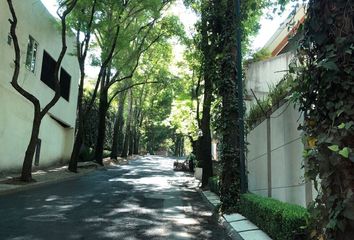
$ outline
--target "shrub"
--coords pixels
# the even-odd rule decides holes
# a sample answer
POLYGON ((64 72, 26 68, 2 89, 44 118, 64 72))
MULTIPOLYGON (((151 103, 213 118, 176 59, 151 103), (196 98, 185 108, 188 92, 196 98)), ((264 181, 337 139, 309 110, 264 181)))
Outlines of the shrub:
POLYGON ((79 161, 83 162, 92 161, 94 158, 94 153, 93 149, 88 147, 85 145, 84 144, 80 152, 79 157, 79 161))
POLYGON ((213 192, 218 195, 220 195, 219 179, 219 177, 217 176, 212 176, 214 177, 210 177, 208 181, 209 190, 212 192, 213 192))
POLYGON ((266 117, 264 113, 269 114, 273 107, 278 104, 282 100, 286 98, 290 93, 291 88, 293 81, 293 75, 287 73, 283 78, 277 85, 269 86, 269 92, 266 98, 259 100, 259 105, 257 102, 252 105, 246 118, 247 127, 252 130, 259 121, 263 121, 266 117))
POLYGON ((267 99, 260 100, 258 106, 258 103, 256 103, 250 107, 250 110, 246 118, 246 122, 249 129, 252 129, 257 122, 259 121, 263 121, 265 119, 264 110, 267 114, 267 112, 271 111, 272 106, 271 101, 269 98, 265 98, 267 99))
POLYGON ((103 153, 103 158, 107 158, 110 157, 111 153, 111 151, 109 150, 104 150, 103 153))
POLYGON ((242 194, 240 201, 240 213, 246 217, 269 235, 269 236, 275 240, 288 240, 297 239, 299 236, 304 234, 304 231, 308 223, 309 215, 308 210, 300 206, 282 202, 274 199, 263 197, 253 194, 242 194))

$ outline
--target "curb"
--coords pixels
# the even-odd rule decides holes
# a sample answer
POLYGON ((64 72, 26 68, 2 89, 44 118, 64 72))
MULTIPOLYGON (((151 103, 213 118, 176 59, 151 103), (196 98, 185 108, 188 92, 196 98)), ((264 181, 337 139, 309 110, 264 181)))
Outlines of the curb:
POLYGON ((232 238, 230 239, 237 240, 243 240, 245 239, 240 236, 242 235, 239 235, 237 231, 232 227, 230 223, 225 220, 224 216, 220 216, 219 220, 223 226, 227 231, 228 235, 232 238))
POLYGON ((80 177, 91 173, 95 171, 100 170, 105 167, 96 167, 89 171, 82 173, 77 173, 74 175, 52 180, 47 181, 37 182, 31 184, 25 185, 21 185, 17 187, 11 188, 13 189, 1 190, 0 192, 0 196, 2 196, 19 192, 23 192, 23 191, 35 189, 40 187, 49 185, 62 182, 69 181, 80 177))
MULTIPOLYGON (((268 235, 261 230, 255 225, 242 215, 235 213, 237 214, 225 215, 219 215, 219 221, 222 225, 227 231, 228 235, 234 240, 272 240, 268 235)), ((199 189, 198 191, 201 195, 203 199, 209 206, 211 208, 215 210, 220 203, 219 197, 215 194, 209 191, 203 191, 199 189)))
MULTIPOLYGON (((218 220, 221 225, 225 228, 229 237, 233 240, 244 240, 230 224, 230 223, 225 220, 224 216, 217 213, 218 220)), ((214 205, 207 197, 205 194, 205 192, 199 189, 196 190, 201 194, 203 200, 208 204, 209 208, 213 209, 214 211, 217 209, 218 205, 214 205)))
MULTIPOLYGON (((72 180, 89 174, 95 171, 101 170, 105 171, 110 166, 103 166, 95 164, 95 167, 94 167, 89 171, 83 173, 81 172, 74 174, 75 175, 60 178, 46 181, 32 183, 32 184, 25 185, 21 185, 13 188, 4 190, 0 190, 0 196, 2 196, 15 193, 24 191, 38 188, 40 187, 49 185, 63 182, 72 180)), ((138 158, 137 156, 134 156, 130 159, 126 159, 127 165, 132 160, 134 160, 138 158)), ((120 166, 124 164, 118 164, 120 166)))

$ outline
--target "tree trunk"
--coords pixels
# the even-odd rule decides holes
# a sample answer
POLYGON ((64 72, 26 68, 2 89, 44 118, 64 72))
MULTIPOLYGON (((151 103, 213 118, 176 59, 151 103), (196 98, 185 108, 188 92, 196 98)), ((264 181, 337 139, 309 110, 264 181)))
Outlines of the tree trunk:
POLYGON ((196 155, 196 141, 192 139, 194 138, 192 136, 188 136, 189 139, 192 147, 192 154, 195 155, 196 155))
POLYGON ((119 122, 118 121, 119 109, 116 114, 114 125, 113 135, 113 139, 112 143, 111 150, 110 158, 113 159, 117 159, 118 141, 119 122))
POLYGON ((204 98, 203 107, 203 113, 201 121, 201 129, 204 135, 200 139, 200 158, 202 159, 203 163, 202 186, 203 187, 207 187, 209 178, 213 176, 211 146, 211 142, 210 119, 210 114, 212 98, 212 85, 210 77, 206 73, 205 78, 204 98))
POLYGON ((128 156, 129 150, 130 141, 131 135, 131 126, 132 110, 133 98, 132 94, 132 90, 130 88, 129 93, 130 94, 128 103, 129 107, 129 111, 127 119, 126 130, 125 138, 124 140, 124 144, 121 156, 122 157, 126 158, 128 156))
POLYGON ((179 140, 178 135, 175 135, 175 138, 174 143, 175 141, 174 151, 173 155, 177 157, 178 155, 178 148, 179 140))
POLYGON ((130 127, 128 123, 125 135, 123 147, 121 157, 126 158, 128 156, 129 146, 131 134, 130 133, 130 127))
POLYGON ((77 113, 77 127, 74 142, 74 144, 69 163, 68 170, 72 172, 77 172, 77 164, 82 145, 83 145, 84 141, 83 133, 84 135, 83 111, 82 106, 83 108, 83 91, 84 79, 85 75, 83 74, 84 70, 84 66, 81 66, 85 63, 80 63, 81 75, 78 93, 77 113))
POLYGON ((210 118, 210 114, 211 108, 213 87, 212 82, 212 77, 216 74, 213 70, 215 69, 214 65, 215 59, 212 59, 214 55, 212 49, 214 47, 209 44, 210 41, 208 31, 208 20, 206 15, 203 10, 202 29, 202 49, 204 60, 202 68, 204 79, 204 96, 202 118, 200 124, 202 135, 199 140, 200 145, 199 158, 203 163, 202 188, 207 187, 209 178, 213 176, 212 166, 211 143, 210 118))
MULTIPOLYGON (((131 130, 131 133, 129 139, 129 151, 128 155, 131 156, 133 155, 134 147, 135 131, 133 130, 131 130)), ((132 129, 134 129, 134 126, 132 126, 132 129)))
POLYGON ((136 155, 140 154, 139 153, 139 148, 140 138, 140 134, 137 132, 136 131, 135 138, 134 143, 135 141, 134 148, 134 152, 132 152, 136 155))
POLYGON ((22 168, 21 176, 21 180, 27 182, 33 181, 32 180, 32 166, 34 155, 35 153, 38 140, 39 133, 41 121, 40 115, 39 111, 34 110, 34 117, 32 125, 32 130, 30 140, 27 149, 25 153, 25 156, 22 168))
POLYGON ((119 98, 118 109, 115 121, 114 129, 113 140, 111 151, 111 159, 117 159, 119 153, 120 155, 122 147, 121 145, 123 145, 123 141, 124 135, 122 134, 123 122, 124 103, 125 99, 125 92, 121 92, 119 98))
POLYGON ((79 61, 80 71, 81 73, 79 87, 78 92, 77 113, 77 127, 75 136, 73 149, 71 155, 69 163, 68 170, 72 172, 77 172, 77 163, 81 149, 82 146, 84 142, 84 138, 83 136, 84 132, 83 115, 83 92, 85 75, 84 66, 84 58, 82 61, 79 57, 79 61))
POLYGON ((124 120, 122 115, 122 118, 120 124, 118 136, 117 154, 117 156, 121 155, 121 154, 123 150, 124 141, 125 137, 124 130, 124 120))
MULTIPOLYGON (((119 122, 118 139, 117 155, 120 155, 122 153, 124 142, 124 118, 123 114, 124 112, 124 108, 125 104, 124 103, 125 101, 125 96, 124 98, 124 99, 121 106, 121 111, 119 111, 118 122, 119 122)), ((123 95, 126 96, 127 95, 124 93, 125 95, 123 95)))
POLYGON ((220 85, 220 94, 222 97, 222 141, 221 158, 222 166, 221 187, 220 191, 222 204, 220 209, 224 212, 234 212, 237 208, 240 197, 240 160, 239 143, 238 139, 240 129, 238 123, 239 116, 238 111, 237 71, 236 70, 236 58, 237 54, 235 40, 236 30, 235 0, 228 0, 227 5, 223 29, 224 39, 224 55, 221 72, 223 73, 222 77, 222 81, 220 85))
POLYGON ((107 97, 107 93, 106 91, 102 91, 100 96, 99 107, 99 116, 97 140, 95 150, 95 160, 101 165, 103 165, 103 155, 104 145, 106 126, 106 113, 108 108, 107 97))
MULTIPOLYGON (((78 128, 76 135, 72 152, 71 157, 69 163, 68 170, 72 172, 77 172, 77 164, 81 148, 84 142, 83 131, 83 127, 79 125, 78 128)), ((82 124, 81 122, 80 124, 82 124)))
POLYGON ((180 156, 183 157, 184 155, 184 138, 182 135, 181 141, 180 152, 180 156))

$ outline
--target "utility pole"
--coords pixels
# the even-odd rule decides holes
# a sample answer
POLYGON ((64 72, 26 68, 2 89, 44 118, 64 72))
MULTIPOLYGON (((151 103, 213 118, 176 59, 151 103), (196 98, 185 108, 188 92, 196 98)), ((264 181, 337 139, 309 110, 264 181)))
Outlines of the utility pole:
POLYGON ((236 60, 237 80, 238 96, 239 124, 239 135, 240 167, 240 173, 241 193, 246 193, 248 188, 247 184, 247 180, 245 166, 245 159, 244 126, 244 119, 243 96, 243 92, 242 69, 242 60, 241 37, 242 32, 241 29, 241 11, 240 0, 235 0, 236 6, 237 29, 236 34, 237 34, 236 39, 237 55, 236 60))

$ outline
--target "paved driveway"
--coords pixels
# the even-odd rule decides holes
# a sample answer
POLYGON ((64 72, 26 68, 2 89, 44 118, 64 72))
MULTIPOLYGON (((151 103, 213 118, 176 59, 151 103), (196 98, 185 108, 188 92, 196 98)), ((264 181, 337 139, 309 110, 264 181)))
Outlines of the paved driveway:
POLYGON ((186 173, 172 171, 173 159, 152 156, 147 156, 133 161, 128 165, 101 170, 92 173, 81 178, 5 196, 0 196, 0 240, 47 240, 58 239, 62 240, 79 239, 120 239, 124 240, 147 239, 213 239, 217 240, 228 239, 223 229, 219 227, 212 214, 195 189, 196 183, 192 177, 186 173))

